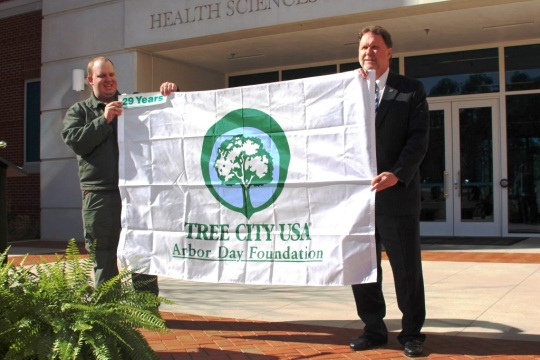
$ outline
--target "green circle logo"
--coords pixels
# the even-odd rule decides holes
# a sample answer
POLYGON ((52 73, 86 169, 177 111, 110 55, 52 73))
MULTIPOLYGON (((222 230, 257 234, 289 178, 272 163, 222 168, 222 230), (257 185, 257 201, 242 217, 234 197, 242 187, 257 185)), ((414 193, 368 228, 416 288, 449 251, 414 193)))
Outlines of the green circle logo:
POLYGON ((286 181, 290 158, 290 149, 285 135, 281 127, 270 115, 255 109, 246 108, 232 111, 226 115, 209 129, 204 137, 201 159, 202 174, 207 187, 214 197, 223 205, 232 210, 243 214, 249 219, 253 214, 266 208, 276 201, 280 194, 286 181))

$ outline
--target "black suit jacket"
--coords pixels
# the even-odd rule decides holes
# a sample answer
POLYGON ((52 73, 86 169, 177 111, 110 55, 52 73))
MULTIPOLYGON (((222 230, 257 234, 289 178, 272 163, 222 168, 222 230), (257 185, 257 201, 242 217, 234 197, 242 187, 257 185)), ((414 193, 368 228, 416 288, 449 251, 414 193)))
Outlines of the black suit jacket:
POLYGON ((378 174, 385 171, 391 172, 397 176, 400 181, 392 187, 376 193, 376 215, 402 216, 407 215, 420 215, 420 182, 419 167, 425 155, 428 146, 429 130, 429 112, 424 87, 420 81, 405 77, 390 71, 388 76, 386 86, 376 116, 376 138, 377 170, 378 174))

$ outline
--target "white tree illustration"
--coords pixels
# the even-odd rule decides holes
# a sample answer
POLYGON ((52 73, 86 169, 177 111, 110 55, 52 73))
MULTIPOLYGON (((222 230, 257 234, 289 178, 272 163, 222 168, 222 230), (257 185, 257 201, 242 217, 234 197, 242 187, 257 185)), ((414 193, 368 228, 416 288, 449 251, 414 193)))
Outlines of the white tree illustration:
POLYGON ((261 186, 272 182, 273 164, 272 158, 265 148, 261 140, 255 137, 245 137, 242 135, 236 135, 229 140, 224 141, 217 150, 217 157, 214 166, 219 178, 224 185, 231 186, 240 184, 242 188, 244 211, 248 219, 253 212, 253 208, 249 191, 252 186, 261 186))

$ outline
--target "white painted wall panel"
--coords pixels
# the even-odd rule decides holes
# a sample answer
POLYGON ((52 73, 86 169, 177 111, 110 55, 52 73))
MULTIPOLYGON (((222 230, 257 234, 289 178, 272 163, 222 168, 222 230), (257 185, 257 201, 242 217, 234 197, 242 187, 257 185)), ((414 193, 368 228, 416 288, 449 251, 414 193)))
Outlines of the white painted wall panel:
POLYGON ((83 229, 81 211, 80 209, 42 209, 41 214, 41 239, 53 241, 59 240, 66 241, 74 237, 78 241, 84 241, 83 233, 83 229))
POLYGON ((72 158, 74 155, 73 151, 64 143, 61 137, 61 132, 63 128, 63 118, 66 111, 55 110, 42 113, 41 118, 41 157, 42 161, 48 160, 68 158, 72 158))
POLYGON ((116 51, 124 49, 124 36, 123 27, 124 7, 122 2, 109 2, 102 6, 86 8, 82 11, 66 12, 44 17, 42 28, 43 33, 42 62, 46 63, 58 60, 69 59, 116 51))
POLYGON ((53 208, 81 208, 81 192, 79 184, 78 171, 76 158, 59 160, 42 161, 41 166, 41 203, 42 209, 53 208))
POLYGON ((49 15, 72 10, 87 7, 114 2, 118 1, 104 0, 43 0, 43 15, 49 15))

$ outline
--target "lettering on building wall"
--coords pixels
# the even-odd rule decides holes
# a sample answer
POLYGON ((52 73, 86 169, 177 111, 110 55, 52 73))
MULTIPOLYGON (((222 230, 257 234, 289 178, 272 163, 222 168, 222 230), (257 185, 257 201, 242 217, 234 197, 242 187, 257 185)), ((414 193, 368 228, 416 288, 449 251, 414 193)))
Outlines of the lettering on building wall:
POLYGON ((315 3, 318 0, 228 0, 224 1, 219 1, 203 5, 199 5, 177 10, 150 14, 150 30, 198 22, 218 19, 221 18, 246 15, 263 11, 271 11, 283 8, 287 8, 315 3))

